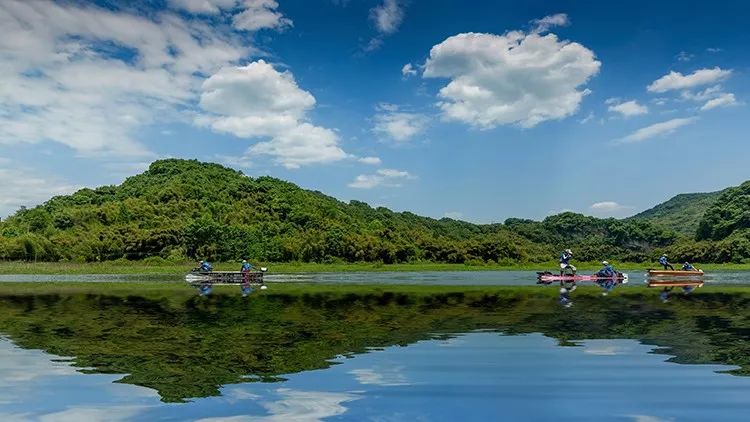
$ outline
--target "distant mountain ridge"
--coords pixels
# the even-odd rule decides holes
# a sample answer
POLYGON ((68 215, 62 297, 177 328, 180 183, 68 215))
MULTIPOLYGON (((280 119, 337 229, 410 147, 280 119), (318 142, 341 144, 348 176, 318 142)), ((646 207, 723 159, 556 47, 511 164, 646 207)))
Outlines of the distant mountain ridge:
POLYGON ((628 218, 629 219, 649 221, 650 222, 665 227, 678 233, 690 236, 695 236, 699 224, 707 210, 715 203, 722 193, 726 192, 729 188, 720 191, 703 193, 693 193, 679 194, 666 201, 640 213, 628 218))

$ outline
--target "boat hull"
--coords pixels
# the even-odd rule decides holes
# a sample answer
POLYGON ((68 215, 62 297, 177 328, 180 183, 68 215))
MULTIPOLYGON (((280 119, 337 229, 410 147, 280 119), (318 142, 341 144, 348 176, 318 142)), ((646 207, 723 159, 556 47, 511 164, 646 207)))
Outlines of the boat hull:
POLYGON ((705 273, 701 270, 692 271, 672 270, 648 270, 647 275, 651 277, 656 277, 660 276, 669 277, 702 277, 705 273))
POLYGON ((192 285, 205 285, 209 284, 213 285, 217 284, 232 285, 255 284, 263 284, 263 277, 264 273, 262 271, 244 272, 235 271, 233 272, 194 272, 187 273, 185 277, 186 282, 192 285))
POLYGON ((605 281, 625 281, 629 278, 627 274, 622 273, 615 277, 602 277, 595 275, 562 275, 564 276, 548 273, 538 273, 537 281, 544 283, 550 283, 558 281, 569 282, 590 281, 594 282, 605 281))
POLYGON ((647 283, 647 287, 702 287, 704 283, 701 281, 661 281, 649 280, 647 283))

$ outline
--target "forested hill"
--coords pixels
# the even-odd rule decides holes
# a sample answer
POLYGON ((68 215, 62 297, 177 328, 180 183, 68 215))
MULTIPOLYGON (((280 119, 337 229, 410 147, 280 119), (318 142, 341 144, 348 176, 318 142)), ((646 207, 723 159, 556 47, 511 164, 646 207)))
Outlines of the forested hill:
MULTIPOLYGON (((421 261, 464 263, 498 262, 504 263, 553 261, 562 248, 572 247, 578 260, 613 259, 641 261, 654 259, 665 250, 678 259, 687 258, 703 262, 737 260, 750 258, 750 245, 744 235, 722 236, 728 230, 733 233, 748 223, 741 212, 732 227, 714 232, 715 218, 705 223, 705 236, 699 241, 680 236, 672 230, 643 219, 599 219, 569 212, 549 217, 541 221, 510 219, 503 224, 479 225, 448 219, 439 220, 372 207, 357 201, 345 203, 320 193, 302 189, 293 184, 269 177, 250 178, 237 171, 215 164, 172 159, 153 162, 146 172, 126 179, 121 185, 81 190, 71 195, 56 197, 35 208, 21 210, 0 224, 0 259, 99 261, 121 259, 162 259, 180 261, 190 258, 205 258, 226 261, 244 258, 268 262, 308 261, 321 262, 398 262, 421 261)), ((711 216, 724 214, 711 210, 711 216)))
POLYGON ((632 219, 639 219, 648 221, 664 227, 679 233, 693 237, 696 233, 699 223, 703 217, 706 210, 714 204, 718 198, 724 191, 717 192, 680 194, 675 196, 667 201, 652 208, 630 217, 632 219))
POLYGON ((726 189, 727 190, 721 192, 717 199, 706 211, 698 226, 696 238, 700 240, 720 240, 732 237, 748 237, 750 229, 750 180, 739 186, 726 189))

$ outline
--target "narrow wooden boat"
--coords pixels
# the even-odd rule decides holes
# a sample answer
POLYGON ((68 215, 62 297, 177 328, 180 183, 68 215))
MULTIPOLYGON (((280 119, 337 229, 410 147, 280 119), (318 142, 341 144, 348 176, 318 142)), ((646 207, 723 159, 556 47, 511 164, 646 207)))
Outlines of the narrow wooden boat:
POLYGON ((649 269, 647 275, 651 277, 656 277, 660 276, 669 277, 701 277, 705 274, 701 269, 688 271, 680 270, 655 270, 649 269))
POLYGON ((667 280, 647 280, 647 287, 702 287, 705 283, 701 281, 689 281, 667 280))
POLYGON ((623 281, 628 279, 628 275, 624 273, 619 273, 615 276, 609 277, 602 277, 595 274, 591 275, 564 275, 554 274, 550 272, 537 272, 537 280, 542 283, 551 283, 557 281, 571 282, 586 281, 595 281, 593 282, 612 280, 623 281))
POLYGON ((263 284, 263 276, 266 271, 252 271, 248 272, 232 271, 216 271, 208 272, 192 271, 185 276, 185 280, 191 285, 224 284, 232 285, 253 284, 263 284))

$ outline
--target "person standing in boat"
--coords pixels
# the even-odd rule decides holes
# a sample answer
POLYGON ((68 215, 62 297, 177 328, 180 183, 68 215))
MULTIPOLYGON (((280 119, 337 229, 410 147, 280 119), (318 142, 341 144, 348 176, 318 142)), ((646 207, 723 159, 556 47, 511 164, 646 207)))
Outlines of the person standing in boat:
POLYGON ((682 270, 685 271, 696 271, 696 269, 693 265, 688 262, 685 262, 682 267, 682 270))
POLYGON ((664 270, 671 269, 669 270, 674 270, 674 268, 668 261, 666 254, 663 254, 659 259, 659 263, 663 266, 664 270))
POLYGON ((244 292, 247 287, 249 290, 249 285, 251 278, 250 272, 256 268, 246 260, 242 260, 241 272, 243 276, 243 282, 244 284, 242 288, 243 290, 243 296, 250 292, 244 292))
POLYGON ((213 270, 213 268, 211 264, 207 261, 205 261, 201 260, 200 262, 199 260, 199 267, 198 267, 200 272, 212 272, 213 270))
POLYGON ((576 267, 569 263, 573 256, 571 249, 567 249, 563 251, 560 257, 560 274, 561 276, 565 275, 566 270, 570 269, 572 271, 572 275, 576 275, 576 267))
POLYGON ((243 260, 242 263, 241 270, 239 270, 243 273, 249 273, 250 271, 255 269, 255 267, 246 260, 243 260))

